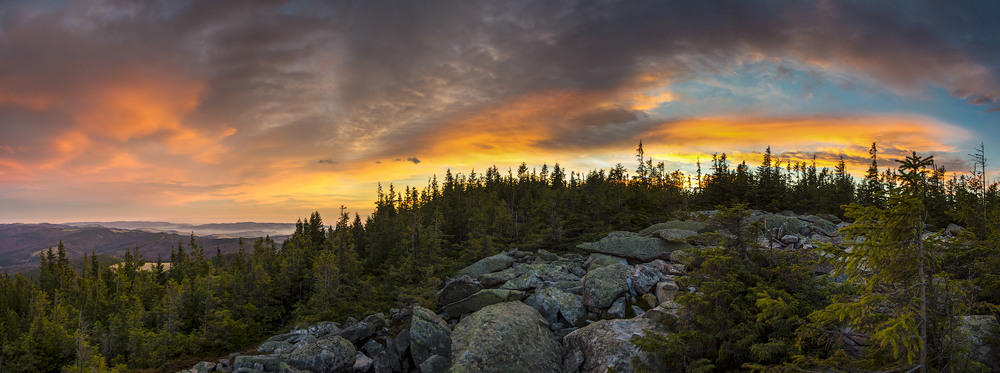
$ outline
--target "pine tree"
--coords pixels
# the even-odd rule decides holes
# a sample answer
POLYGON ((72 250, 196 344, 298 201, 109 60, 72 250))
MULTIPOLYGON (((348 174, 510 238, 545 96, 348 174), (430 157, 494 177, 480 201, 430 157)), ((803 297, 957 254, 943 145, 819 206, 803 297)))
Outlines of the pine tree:
MULTIPOLYGON (((833 353, 821 358, 800 358, 803 366, 834 366, 853 369, 893 369, 925 371, 929 369, 928 350, 934 345, 942 354, 955 353, 956 348, 941 349, 942 342, 929 338, 928 328, 933 324, 955 324, 954 320, 959 314, 951 313, 942 321, 936 321, 930 317, 931 288, 948 281, 935 280, 933 264, 942 249, 940 241, 933 237, 924 237, 925 222, 928 214, 924 203, 928 186, 928 168, 933 166, 933 157, 921 157, 914 153, 902 161, 896 175, 901 187, 890 189, 884 207, 853 204, 847 207, 847 216, 856 222, 842 230, 850 250, 841 250, 829 245, 821 250, 836 254, 837 273, 848 276, 851 282, 860 285, 860 293, 854 298, 837 301, 822 310, 812 313, 809 317, 812 322, 800 329, 800 343, 820 343, 834 346, 833 353)), ((955 304, 937 299, 936 306, 954 308, 955 304)), ((934 291, 939 294, 948 292, 934 291)))
POLYGON ((878 149, 874 141, 869 150, 869 154, 871 158, 871 164, 867 171, 864 179, 858 187, 857 196, 858 203, 863 206, 882 206, 884 199, 883 195, 885 188, 880 179, 878 165, 877 161, 878 149))

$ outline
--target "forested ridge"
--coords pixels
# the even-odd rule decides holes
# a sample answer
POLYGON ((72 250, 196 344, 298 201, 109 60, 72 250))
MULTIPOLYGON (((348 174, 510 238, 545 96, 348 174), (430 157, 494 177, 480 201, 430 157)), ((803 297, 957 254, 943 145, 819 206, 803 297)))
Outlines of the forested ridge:
POLYGON ((244 244, 238 253, 210 257, 195 241, 179 242, 169 258, 145 258, 130 252, 114 267, 104 258, 87 256, 81 268, 71 266, 63 245, 42 255, 38 278, 6 273, 0 276, 0 372, 102 371, 113 369, 161 369, 173 361, 239 351, 278 331, 321 320, 339 320, 413 303, 437 309, 435 293, 444 278, 477 259, 509 249, 566 251, 615 231, 637 231, 661 221, 688 218, 691 211, 719 209, 715 223, 737 238, 699 254, 683 283, 699 290, 679 295, 677 301, 698 316, 673 322, 671 338, 635 341, 645 349, 661 352, 672 369, 684 371, 842 368, 847 370, 910 369, 922 363, 935 369, 972 369, 955 334, 954 318, 965 314, 995 312, 1000 293, 1000 190, 985 177, 986 162, 981 149, 973 156, 974 171, 950 175, 930 158, 915 154, 898 162, 880 158, 875 143, 871 148, 871 166, 863 179, 850 177, 843 160, 833 169, 781 160, 767 148, 759 166, 732 165, 722 153, 692 175, 666 170, 664 164, 645 156, 641 143, 636 151, 636 165, 579 173, 554 166, 476 171, 431 177, 424 187, 379 187, 374 211, 364 219, 343 209, 329 226, 317 212, 297 224, 295 234, 279 245, 267 238, 244 244), (823 246, 815 252, 766 249, 757 244, 763 228, 743 222, 747 209, 833 215, 855 223, 843 232, 853 251, 823 246), (841 280, 812 276, 810 269, 823 257, 833 258, 841 280), (940 232, 951 223, 965 228, 957 237, 941 240, 923 232, 940 232), (147 262, 157 263, 152 271, 138 270, 147 262))

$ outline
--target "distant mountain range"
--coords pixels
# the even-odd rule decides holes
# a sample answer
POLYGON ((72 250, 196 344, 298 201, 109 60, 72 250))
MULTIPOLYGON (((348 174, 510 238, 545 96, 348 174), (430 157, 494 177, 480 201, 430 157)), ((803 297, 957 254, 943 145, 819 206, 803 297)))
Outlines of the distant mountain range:
POLYGON ((248 222, 203 224, 199 225, 164 222, 134 221, 115 221, 113 222, 75 222, 62 224, 77 227, 98 227, 137 230, 152 232, 162 232, 201 236, 216 238, 227 238, 277 236, 291 235, 295 229, 295 224, 283 223, 264 223, 248 222))
POLYGON ((255 223, 251 222, 197 225, 160 222, 119 221, 115 222, 83 222, 59 224, 0 224, 0 271, 19 272, 36 268, 39 262, 38 253, 49 248, 54 248, 62 239, 70 258, 78 258, 91 253, 115 256, 123 255, 126 250, 138 248, 139 253, 148 261, 154 261, 159 254, 167 262, 171 251, 182 241, 187 248, 191 235, 195 234, 195 242, 204 249, 207 256, 216 256, 217 249, 223 253, 238 252, 238 239, 242 237, 250 249, 254 239, 268 235, 280 242, 294 231, 296 224, 268 223, 255 223))

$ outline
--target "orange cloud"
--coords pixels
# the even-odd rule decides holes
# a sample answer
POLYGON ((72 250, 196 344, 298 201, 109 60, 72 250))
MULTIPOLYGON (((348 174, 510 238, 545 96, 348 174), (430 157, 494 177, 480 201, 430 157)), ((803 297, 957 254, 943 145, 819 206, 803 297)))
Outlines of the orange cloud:
POLYGON ((85 102, 82 110, 74 116, 75 123, 89 136, 107 138, 120 142, 127 142, 137 138, 155 137, 165 146, 167 153, 189 155, 202 162, 215 162, 218 154, 225 152, 226 148, 219 144, 219 140, 237 133, 234 128, 224 127, 211 131, 194 127, 185 123, 187 116, 198 107, 200 94, 205 90, 205 84, 140 73, 123 73, 121 79, 103 86, 94 88, 91 96, 85 102))

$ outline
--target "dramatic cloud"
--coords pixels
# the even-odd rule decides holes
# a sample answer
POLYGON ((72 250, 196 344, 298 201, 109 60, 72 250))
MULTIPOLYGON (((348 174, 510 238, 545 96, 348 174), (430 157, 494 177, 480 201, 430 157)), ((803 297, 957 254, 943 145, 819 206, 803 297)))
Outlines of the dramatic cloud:
POLYGON ((559 162, 582 169, 629 162, 638 139, 678 169, 716 152, 753 160, 767 144, 784 157, 833 164, 842 154, 853 167, 862 165, 872 140, 896 156, 910 150, 939 154, 957 168, 971 141, 986 140, 988 149, 1000 148, 996 114, 1000 107, 1000 57, 993 15, 1000 13, 1000 5, 987 2, 620 1, 388 2, 241 1, 237 2, 84 0, 69 2, 13 1, 0 6, 0 220, 59 219, 91 213, 97 218, 144 218, 149 214, 178 220, 291 220, 317 208, 334 210, 343 203, 364 213, 376 182, 424 183, 429 175, 449 169, 559 162))

